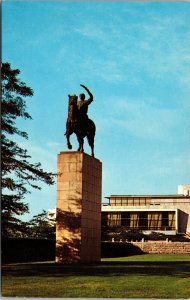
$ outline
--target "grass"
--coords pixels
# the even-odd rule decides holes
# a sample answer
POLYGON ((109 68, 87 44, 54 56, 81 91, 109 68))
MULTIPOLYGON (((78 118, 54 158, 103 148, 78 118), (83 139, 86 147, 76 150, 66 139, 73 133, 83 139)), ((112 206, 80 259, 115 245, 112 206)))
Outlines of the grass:
POLYGON ((4 265, 2 268, 2 295, 8 297, 39 297, 82 298, 173 298, 190 298, 190 255, 175 255, 145 254, 141 255, 128 257, 103 259, 101 263, 89 265, 85 264, 77 265, 63 265, 52 262, 40 263, 28 263, 4 265))

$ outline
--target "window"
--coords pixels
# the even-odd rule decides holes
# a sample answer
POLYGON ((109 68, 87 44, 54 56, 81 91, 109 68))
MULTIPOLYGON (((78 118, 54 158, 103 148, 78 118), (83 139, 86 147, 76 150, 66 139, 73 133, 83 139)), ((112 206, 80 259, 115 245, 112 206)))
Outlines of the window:
POLYGON ((113 227, 117 226, 121 226, 121 214, 119 213, 112 213, 108 214, 108 226, 113 227))
POLYGON ((130 213, 128 212, 122 212, 121 215, 121 226, 130 227, 130 213))
POLYGON ((128 198, 128 206, 134 206, 134 198, 128 198))
POLYGON ((159 212, 150 212, 152 213, 148 213, 148 229, 151 230, 160 230, 161 228, 162 222, 161 224, 162 220, 162 214, 159 212))
POLYGON ((168 212, 162 212, 162 229, 165 230, 167 229, 169 222, 168 216, 168 212))
POLYGON ((121 198, 119 197, 117 197, 116 200, 116 206, 121 206, 122 204, 121 198))
POLYGON ((168 212, 168 224, 169 222, 168 226, 169 228, 167 229, 174 230, 175 230, 175 212, 168 212))
POLYGON ((126 197, 121 198, 122 202, 121 203, 122 206, 127 206, 128 205, 128 201, 126 197))
POLYGON ((145 230, 148 229, 148 216, 147 212, 140 212, 139 215, 139 229, 145 230))
POLYGON ((110 205, 115 206, 116 204, 116 198, 115 197, 111 197, 110 200, 110 205))
POLYGON ((107 226, 107 213, 102 213, 102 219, 101 220, 102 226, 107 226))
POLYGON ((130 216, 130 228, 138 228, 139 226, 139 213, 131 213, 130 216))

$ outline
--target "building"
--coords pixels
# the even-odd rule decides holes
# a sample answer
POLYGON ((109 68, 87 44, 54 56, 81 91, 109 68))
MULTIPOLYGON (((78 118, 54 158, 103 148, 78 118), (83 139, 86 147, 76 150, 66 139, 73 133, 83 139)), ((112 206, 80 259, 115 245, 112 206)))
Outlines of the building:
POLYGON ((180 185, 178 188, 178 194, 170 195, 112 195, 105 198, 109 199, 109 204, 102 204, 102 227, 114 228, 123 226, 126 229, 133 229, 141 231, 146 234, 153 232, 156 232, 168 235, 185 234, 190 234, 190 185, 180 185))
MULTIPOLYGON (((112 195, 105 198, 109 199, 109 203, 102 203, 102 227, 114 228, 123 226, 127 229, 132 229, 139 230, 146 234, 153 232, 163 233, 164 235, 190 234, 190 185, 178 185, 178 194, 170 195, 112 195)), ((56 215, 56 209, 48 209, 48 219, 51 224, 55 225, 56 215)))

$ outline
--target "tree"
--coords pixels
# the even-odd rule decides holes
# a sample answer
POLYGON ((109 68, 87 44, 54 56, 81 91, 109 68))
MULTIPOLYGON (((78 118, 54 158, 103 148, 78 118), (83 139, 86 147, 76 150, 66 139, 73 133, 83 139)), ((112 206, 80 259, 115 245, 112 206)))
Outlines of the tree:
POLYGON ((26 194, 32 192, 28 189, 31 187, 35 189, 41 189, 38 182, 44 182, 49 185, 54 184, 54 178, 55 174, 46 172, 42 169, 40 163, 31 163, 30 160, 31 157, 26 149, 21 148, 13 139, 16 134, 26 139, 29 139, 27 133, 18 129, 16 123, 17 118, 31 119, 31 117, 26 110, 26 103, 25 98, 33 96, 33 90, 18 78, 20 71, 19 69, 12 69, 10 63, 3 63, 2 66, 2 143, 2 236, 13 236, 24 229, 24 223, 19 220, 18 216, 23 214, 29 211, 28 204, 24 203, 23 200, 26 194))
POLYGON ((40 214, 33 216, 33 218, 28 222, 27 227, 27 237, 34 238, 53 239, 55 239, 55 222, 50 222, 48 219, 48 215, 46 211, 44 209, 40 214))

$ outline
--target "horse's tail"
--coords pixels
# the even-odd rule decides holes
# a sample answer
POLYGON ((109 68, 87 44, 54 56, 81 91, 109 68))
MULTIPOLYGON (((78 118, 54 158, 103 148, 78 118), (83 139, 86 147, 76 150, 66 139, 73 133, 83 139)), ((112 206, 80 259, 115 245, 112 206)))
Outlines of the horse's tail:
POLYGON ((96 132, 96 127, 94 122, 90 119, 88 119, 88 129, 89 135, 90 135, 94 137, 96 132))
POLYGON ((92 151, 92 155, 94 158, 94 140, 96 129, 96 127, 94 123, 91 119, 88 119, 87 134, 87 139, 92 151))

